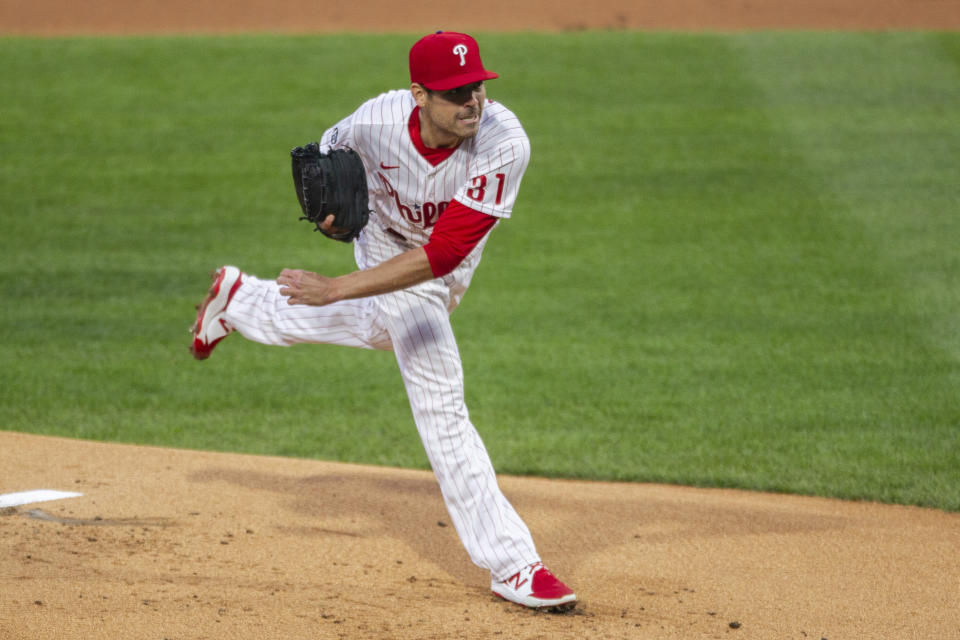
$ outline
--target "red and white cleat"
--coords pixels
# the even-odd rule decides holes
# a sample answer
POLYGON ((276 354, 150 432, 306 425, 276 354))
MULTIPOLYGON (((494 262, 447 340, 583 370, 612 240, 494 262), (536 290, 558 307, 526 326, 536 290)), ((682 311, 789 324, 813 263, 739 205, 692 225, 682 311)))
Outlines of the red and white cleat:
POLYGON ((540 561, 530 565, 503 582, 492 581, 491 588, 494 593, 504 599, 531 608, 558 611, 566 611, 575 607, 577 598, 574 592, 550 572, 540 561))
POLYGON ((225 265, 211 274, 214 280, 205 299, 197 308, 198 312, 197 318, 191 329, 193 336, 193 341, 190 347, 191 352, 196 359, 201 360, 208 358, 216 344, 233 331, 233 327, 228 324, 224 318, 224 312, 242 282, 242 272, 236 267, 225 265))

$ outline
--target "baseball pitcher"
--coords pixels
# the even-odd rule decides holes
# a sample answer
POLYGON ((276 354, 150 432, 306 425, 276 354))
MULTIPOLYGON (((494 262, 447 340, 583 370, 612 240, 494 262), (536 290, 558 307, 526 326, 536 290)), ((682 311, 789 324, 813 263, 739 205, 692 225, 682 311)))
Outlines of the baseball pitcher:
POLYGON ((511 215, 530 156, 529 140, 517 117, 503 105, 486 98, 486 81, 499 77, 484 68, 476 40, 462 33, 436 32, 417 41, 409 51, 410 89, 389 91, 370 100, 325 131, 318 142, 295 148, 291 154, 294 185, 303 216, 328 237, 353 244, 358 271, 334 277, 298 269, 284 269, 275 280, 261 279, 229 265, 219 268, 194 324, 191 350, 196 359, 205 359, 223 338, 235 331, 250 340, 269 345, 324 343, 394 351, 415 422, 457 533, 474 563, 491 572, 491 589, 497 596, 528 607, 567 611, 575 606, 576 595, 543 565, 527 526, 499 489, 493 466, 465 405, 462 365, 449 317, 467 289, 493 227, 511 215))

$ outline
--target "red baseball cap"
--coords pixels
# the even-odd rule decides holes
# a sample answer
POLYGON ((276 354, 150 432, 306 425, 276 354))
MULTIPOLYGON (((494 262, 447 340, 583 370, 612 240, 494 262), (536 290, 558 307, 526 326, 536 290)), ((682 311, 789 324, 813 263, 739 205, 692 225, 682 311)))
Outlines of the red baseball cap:
POLYGON ((472 37, 462 33, 438 31, 422 38, 414 44, 409 53, 409 62, 411 82, 419 84, 431 90, 443 91, 480 81, 497 78, 498 74, 484 69, 476 40, 472 37))

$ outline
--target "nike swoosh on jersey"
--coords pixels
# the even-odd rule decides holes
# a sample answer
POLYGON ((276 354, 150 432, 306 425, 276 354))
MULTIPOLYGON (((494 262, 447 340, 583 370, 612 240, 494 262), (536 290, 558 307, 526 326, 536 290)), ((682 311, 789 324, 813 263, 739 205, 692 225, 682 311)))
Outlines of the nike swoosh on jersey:
POLYGON ((399 165, 395 166, 390 166, 386 165, 382 162, 381 161, 380 166, 381 168, 386 170, 397 169, 399 168, 399 165))

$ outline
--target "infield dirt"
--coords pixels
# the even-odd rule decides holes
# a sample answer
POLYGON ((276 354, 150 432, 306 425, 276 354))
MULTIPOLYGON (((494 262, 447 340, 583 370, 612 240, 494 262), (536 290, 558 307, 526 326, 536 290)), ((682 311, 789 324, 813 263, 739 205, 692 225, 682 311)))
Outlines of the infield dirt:
MULTIPOLYGON (((528 611, 490 595, 487 574, 471 564, 449 522, 433 476, 428 472, 288 459, 140 447, 0 432, 0 494, 41 488, 80 492, 81 497, 0 509, 0 640, 413 638, 606 639, 960 639, 960 514, 915 508, 723 490, 501 477, 502 488, 531 527, 547 565, 577 590, 582 602, 572 614, 554 615, 528 611)), ((261 31, 286 32, 573 29, 960 28, 960 3, 955 0, 759 0, 597 1, 585 15, 582 3, 487 1, 481 13, 431 1, 405 6, 375 1, 336 3, 295 0, 277 5, 268 2, 106 1, 97 3, 0 1, 0 34, 82 34, 261 31)))
POLYGON ((560 615, 531 612, 491 596, 487 574, 469 562, 449 521, 432 473, 291 459, 138 447, 1 432, 0 437, 0 485, 4 491, 43 488, 80 492, 84 496, 8 509, 0 514, 0 603, 0 639, 82 639, 86 640, 222 638, 280 639, 335 638, 564 638, 939 639, 958 638, 960 515, 913 508, 721 490, 503 477, 502 488, 529 524, 549 566, 577 589, 582 601, 575 613, 560 615))
POLYGON ((960 29, 960 1, 951 0, 598 0, 587 4, 574 0, 485 0, 480 6, 428 0, 400 4, 386 0, 358 0, 351 2, 293 0, 277 3, 266 0, 166 0, 104 0, 95 3, 58 0, 0 1, 0 33, 63 34, 269 31, 276 32, 395 32, 426 33, 437 28, 470 32, 497 31, 607 29, 707 29, 734 30, 768 28, 882 29, 890 28, 960 29))

